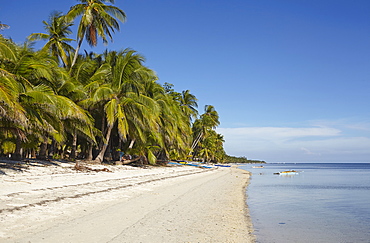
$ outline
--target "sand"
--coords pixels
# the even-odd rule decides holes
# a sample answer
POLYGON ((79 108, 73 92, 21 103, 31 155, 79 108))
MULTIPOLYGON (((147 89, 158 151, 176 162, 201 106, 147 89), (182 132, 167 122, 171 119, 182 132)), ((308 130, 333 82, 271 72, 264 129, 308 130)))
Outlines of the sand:
POLYGON ((75 163, 59 162, 55 161, 46 163, 33 161, 28 164, 20 163, 8 168, 0 160, 0 242, 104 242, 142 242, 146 243, 181 242, 254 242, 253 230, 245 200, 245 188, 249 180, 249 173, 236 167, 211 169, 205 169, 189 166, 156 167, 140 168, 129 166, 88 165, 92 169, 107 171, 91 171, 81 172, 73 169, 75 163))

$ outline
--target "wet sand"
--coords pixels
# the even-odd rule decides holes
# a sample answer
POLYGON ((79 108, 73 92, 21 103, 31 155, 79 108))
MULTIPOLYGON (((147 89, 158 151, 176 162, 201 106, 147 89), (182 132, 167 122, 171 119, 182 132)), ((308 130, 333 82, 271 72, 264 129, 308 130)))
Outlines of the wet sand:
POLYGON ((249 172, 235 168, 202 169, 190 166, 136 168, 129 166, 89 166, 96 170, 106 169, 106 171, 95 171, 79 172, 73 169, 74 163, 54 162, 54 165, 39 166, 40 164, 20 165, 17 170, 0 167, 0 242, 145 242, 254 242, 253 230, 245 200, 245 188, 249 180, 249 172))

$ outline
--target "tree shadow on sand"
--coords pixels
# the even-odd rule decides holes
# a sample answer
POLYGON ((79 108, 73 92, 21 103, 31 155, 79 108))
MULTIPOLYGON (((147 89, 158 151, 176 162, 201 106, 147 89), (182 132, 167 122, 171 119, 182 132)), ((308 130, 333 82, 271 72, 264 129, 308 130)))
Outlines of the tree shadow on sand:
MULTIPOLYGON (((21 173, 25 171, 31 167, 40 167, 55 166, 59 166, 61 165, 57 163, 50 160, 44 160, 30 159, 19 161, 12 161, 14 160, 0 158, 0 175, 7 175, 7 172, 17 172, 21 173)), ((59 161, 58 162, 66 163, 70 163, 72 162, 64 161, 59 161)))

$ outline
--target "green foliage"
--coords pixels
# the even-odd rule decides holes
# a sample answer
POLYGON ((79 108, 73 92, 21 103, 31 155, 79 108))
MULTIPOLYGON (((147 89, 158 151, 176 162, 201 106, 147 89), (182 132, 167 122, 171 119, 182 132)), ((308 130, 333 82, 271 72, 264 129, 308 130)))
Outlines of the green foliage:
MULTIPOLYGON (((125 22, 126 18, 124 11, 114 6, 105 4, 107 1, 93 0, 86 1, 84 0, 80 0, 80 3, 75 5, 71 7, 69 11, 65 17, 66 21, 71 22, 80 16, 80 22, 78 26, 77 37, 78 45, 75 52, 74 58, 71 65, 73 67, 75 64, 78 54, 80 48, 83 40, 85 38, 90 46, 96 46, 98 36, 102 38, 104 44, 107 44, 107 35, 112 41, 112 34, 116 30, 120 29, 118 21, 125 22)), ((108 1, 109 2, 114 2, 112 1, 108 1)))
POLYGON ((236 157, 234 156, 226 155, 224 161, 227 163, 266 163, 265 161, 255 160, 250 160, 246 158, 248 157, 236 157))
POLYGON ((1 143, 1 151, 3 154, 7 154, 14 153, 16 148, 16 144, 14 142, 7 140, 6 140, 1 143))
POLYGON ((47 51, 53 56, 60 60, 64 66, 67 66, 69 62, 68 56, 74 51, 73 47, 68 43, 74 40, 69 38, 68 39, 68 35, 72 34, 70 27, 74 24, 70 22, 67 22, 65 17, 63 16, 61 12, 53 12, 50 17, 48 22, 43 21, 44 27, 47 33, 35 33, 31 34, 28 38, 29 41, 43 40, 47 41, 43 48, 43 50, 47 51))
MULTIPOLYGON (((173 84, 167 83, 160 85, 155 72, 144 65, 145 58, 134 50, 106 51, 100 54, 94 53, 79 54, 79 49, 84 39, 92 46, 96 46, 98 36, 106 43, 111 38, 114 31, 119 29, 118 21, 124 22, 126 17, 123 11, 114 6, 105 4, 115 1, 80 1, 65 15, 58 12, 53 12, 48 21, 44 21, 45 33, 35 33, 28 36, 28 41, 44 40, 47 44, 40 50, 34 51, 28 43, 19 46, 0 34, 0 127, 1 149, 3 153, 19 153, 23 150, 33 155, 37 152, 43 156, 51 154, 53 158, 65 158, 68 153, 71 160, 75 159, 78 151, 81 157, 91 160, 93 148, 98 154, 96 160, 101 162, 105 158, 113 160, 115 156, 111 151, 129 152, 142 157, 147 163, 155 164, 157 160, 198 158, 204 161, 223 162, 226 156, 223 146, 224 138, 214 130, 220 123, 218 113, 212 105, 205 106, 204 113, 198 116, 198 99, 188 90, 176 92, 173 84), (77 32, 76 49, 69 45, 76 41, 67 37, 72 33, 70 28, 78 15, 80 20, 77 32)), ((0 23, 0 29, 7 26, 0 23)))

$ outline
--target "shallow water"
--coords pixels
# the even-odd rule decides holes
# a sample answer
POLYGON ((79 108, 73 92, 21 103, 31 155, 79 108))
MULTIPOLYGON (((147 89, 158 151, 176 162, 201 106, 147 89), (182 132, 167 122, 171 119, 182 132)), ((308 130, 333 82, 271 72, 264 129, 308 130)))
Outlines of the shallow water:
POLYGON ((252 168, 253 164, 239 167, 252 172, 251 182, 247 190, 248 198, 247 203, 249 207, 258 243, 282 242, 286 243, 309 242, 370 242, 370 163, 327 163, 323 164, 311 163, 288 164, 267 164, 262 168, 252 168), (296 175, 284 176, 276 175, 272 173, 292 169, 302 171, 296 175))

